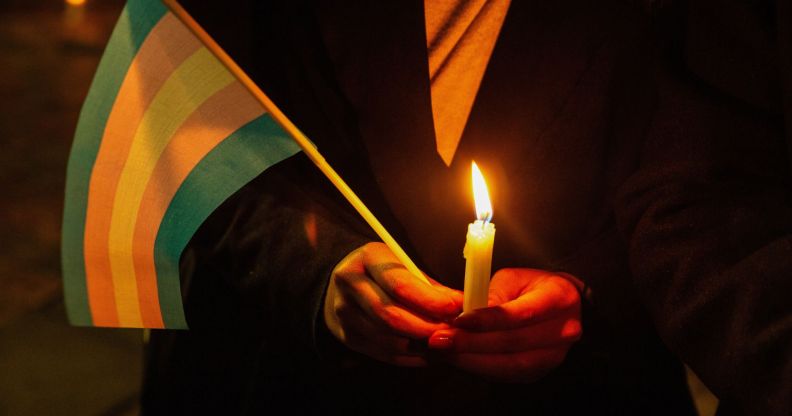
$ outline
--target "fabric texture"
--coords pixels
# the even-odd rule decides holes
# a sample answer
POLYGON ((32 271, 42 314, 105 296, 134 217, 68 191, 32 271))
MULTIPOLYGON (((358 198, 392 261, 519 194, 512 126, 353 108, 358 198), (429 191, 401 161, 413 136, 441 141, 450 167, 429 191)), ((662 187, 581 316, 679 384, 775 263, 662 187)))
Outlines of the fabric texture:
POLYGON ((618 208, 621 229, 630 237, 630 258, 640 294, 665 342, 693 369, 720 399, 719 415, 780 415, 792 413, 792 306, 787 295, 792 289, 792 209, 790 203, 789 159, 785 150, 792 137, 792 129, 783 121, 789 119, 788 103, 782 96, 789 89, 782 79, 785 73, 780 61, 792 51, 781 35, 792 28, 792 14, 783 13, 785 2, 704 1, 669 10, 665 18, 684 22, 685 47, 677 51, 686 67, 666 66, 659 80, 658 108, 648 130, 640 170, 624 185, 618 208), (680 83, 683 68, 693 76, 680 83), (700 80, 699 88, 692 88, 691 78, 700 80))

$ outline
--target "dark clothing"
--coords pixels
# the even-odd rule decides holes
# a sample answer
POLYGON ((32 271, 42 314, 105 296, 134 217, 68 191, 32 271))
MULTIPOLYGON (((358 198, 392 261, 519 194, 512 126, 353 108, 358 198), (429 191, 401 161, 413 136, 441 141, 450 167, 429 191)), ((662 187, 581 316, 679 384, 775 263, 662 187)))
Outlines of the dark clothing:
POLYGON ((346 350, 325 331, 320 311, 329 272, 345 254, 376 237, 302 154, 271 168, 222 205, 199 230, 182 258, 185 304, 190 332, 153 332, 143 398, 143 412, 255 413, 284 408, 294 413, 328 410, 383 414, 582 414, 693 414, 678 353, 722 399, 724 414, 788 414, 790 381, 790 328, 788 299, 792 252, 788 167, 779 97, 769 109, 715 85, 680 52, 700 38, 688 9, 671 7, 655 15, 659 33, 632 3, 602 1, 512 2, 453 163, 447 168, 435 151, 421 0, 394 2, 352 2, 312 6, 256 2, 226 15, 186 1, 188 9, 251 74, 261 87, 308 136, 424 270, 445 285, 462 288, 465 225, 474 218, 468 178, 471 158, 481 166, 491 187, 497 230, 493 267, 531 267, 570 272, 588 284, 593 296, 584 302, 584 335, 561 366, 536 384, 498 384, 442 366, 419 369, 396 368, 346 350))
POLYGON ((719 414, 792 415, 792 283, 792 215, 790 193, 788 146, 792 144, 792 47, 792 9, 787 1, 699 0, 679 8, 684 36, 672 39, 677 55, 666 59, 669 76, 660 78, 658 103, 642 155, 642 168, 626 183, 616 207, 621 227, 630 238, 630 258, 638 290, 664 342, 685 361, 720 399, 719 414))

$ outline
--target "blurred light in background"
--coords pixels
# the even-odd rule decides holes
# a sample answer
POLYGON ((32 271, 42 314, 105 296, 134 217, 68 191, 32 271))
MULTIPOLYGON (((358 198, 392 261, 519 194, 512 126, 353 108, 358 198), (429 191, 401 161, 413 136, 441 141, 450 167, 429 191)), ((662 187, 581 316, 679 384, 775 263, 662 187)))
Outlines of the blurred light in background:
POLYGON ((83 21, 84 17, 85 7, 86 0, 65 0, 66 6, 64 13, 64 23, 67 31, 73 31, 79 27, 83 21))

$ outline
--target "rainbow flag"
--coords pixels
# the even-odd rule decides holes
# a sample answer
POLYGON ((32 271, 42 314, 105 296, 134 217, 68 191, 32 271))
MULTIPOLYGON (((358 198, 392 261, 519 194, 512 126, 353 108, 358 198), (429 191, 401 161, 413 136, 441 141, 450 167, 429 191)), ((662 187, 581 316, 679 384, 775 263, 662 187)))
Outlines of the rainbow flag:
POLYGON ((82 109, 68 166, 62 241, 62 260, 65 298, 70 322, 75 325, 113 327, 188 328, 182 305, 178 267, 180 253, 203 221, 228 197, 267 168, 299 151, 298 147, 266 111, 181 22, 158 0, 129 0, 110 39, 82 109))

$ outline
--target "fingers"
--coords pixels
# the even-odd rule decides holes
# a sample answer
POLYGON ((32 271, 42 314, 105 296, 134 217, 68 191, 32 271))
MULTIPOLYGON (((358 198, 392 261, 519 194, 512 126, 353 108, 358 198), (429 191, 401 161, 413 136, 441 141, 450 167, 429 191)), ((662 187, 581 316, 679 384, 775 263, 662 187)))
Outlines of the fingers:
POLYGON ((334 268, 326 296, 324 310, 325 321, 332 334, 351 349, 381 361, 401 366, 426 366, 426 338, 436 331, 449 328, 448 324, 432 318, 444 315, 455 315, 460 311, 456 299, 461 303, 461 293, 437 284, 428 285, 410 274, 395 258, 387 247, 380 243, 367 245, 351 253, 334 268))
POLYGON ((497 271, 492 277, 489 288, 490 305, 498 305, 518 297, 547 280, 558 276, 556 274, 543 270, 538 269, 520 268, 505 268, 497 271))
POLYGON ((387 246, 381 243, 372 243, 364 246, 362 253, 363 263, 368 274, 391 298, 417 312, 439 320, 450 318, 459 314, 462 302, 462 293, 438 284, 428 285, 416 278, 400 263, 387 246))
POLYGON ((566 354, 566 349, 543 349, 516 353, 494 354, 479 354, 473 353, 451 354, 444 358, 447 362, 464 370, 500 381, 511 382, 530 382, 538 379, 563 362, 566 354))
POLYGON ((428 343, 430 349, 446 351, 439 356, 444 358, 451 364, 473 373, 503 381, 534 381, 562 363, 569 348, 581 337, 580 301, 577 289, 567 278, 545 271, 529 269, 504 269, 495 274, 490 284, 490 306, 461 315, 453 323, 455 328, 439 331, 431 336, 428 343))
POLYGON ((448 328, 448 324, 428 320, 397 304, 376 284, 364 274, 342 272, 336 274, 335 279, 336 286, 342 297, 348 298, 358 305, 365 314, 380 325, 386 327, 397 334, 414 339, 426 338, 437 330, 448 328))
POLYGON ((447 294, 454 302, 457 306, 457 310, 454 312, 454 316, 457 316, 461 311, 462 306, 464 301, 464 296, 462 291, 445 286, 429 276, 423 275, 428 279, 435 289, 439 291, 447 294))
POLYGON ((384 362, 397 365, 413 367, 426 365, 425 349, 416 349, 415 344, 411 339, 395 335, 385 331, 372 321, 356 304, 340 302, 336 307, 338 320, 344 328, 341 340, 344 344, 353 350, 384 362))
POLYGON ((570 345, 579 339, 582 333, 580 321, 573 317, 569 318, 545 321, 529 326, 516 329, 488 332, 472 332, 459 329, 449 329, 436 332, 429 339, 429 347, 433 349, 449 350, 460 353, 509 353, 570 345))
POLYGON ((558 316, 568 311, 579 312, 580 302, 579 295, 573 284, 563 278, 553 274, 526 269, 505 269, 497 273, 490 284, 491 306, 463 314, 454 320, 453 325, 470 331, 493 331, 514 329, 558 316), (527 274, 522 272, 528 270, 527 274))

